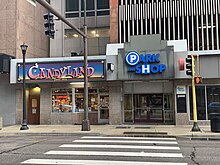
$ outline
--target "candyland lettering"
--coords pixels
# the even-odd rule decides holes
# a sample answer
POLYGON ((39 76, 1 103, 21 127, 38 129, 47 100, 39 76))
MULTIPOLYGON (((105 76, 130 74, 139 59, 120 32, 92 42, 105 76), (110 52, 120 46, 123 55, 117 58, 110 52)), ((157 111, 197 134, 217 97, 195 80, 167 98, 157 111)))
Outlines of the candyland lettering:
POLYGON ((164 64, 157 64, 160 63, 159 54, 145 54, 145 56, 142 54, 138 54, 137 52, 133 51, 129 52, 128 53, 126 56, 126 63, 132 68, 128 68, 128 72, 135 71, 136 74, 144 74, 157 73, 161 73, 166 69, 166 65, 164 64))
MULTIPOLYGON (((35 66, 30 67, 30 69, 28 71, 28 77, 31 79, 57 79, 64 78, 68 77, 77 78, 84 75, 84 68, 82 67, 77 67, 73 68, 72 66, 65 66, 61 68, 57 69, 53 68, 49 69, 44 68, 40 68, 38 64, 33 65, 35 66)), ((88 67, 88 77, 91 77, 94 73, 94 68, 90 67, 88 67)))

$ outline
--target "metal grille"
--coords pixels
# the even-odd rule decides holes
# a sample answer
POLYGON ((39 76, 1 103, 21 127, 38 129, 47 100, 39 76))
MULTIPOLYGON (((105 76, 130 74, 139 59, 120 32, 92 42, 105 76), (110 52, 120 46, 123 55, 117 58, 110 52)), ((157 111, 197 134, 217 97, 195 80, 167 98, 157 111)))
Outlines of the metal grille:
POLYGON ((219 27, 218 23, 220 22, 220 0, 119 0, 119 43, 130 42, 130 36, 135 35, 161 34, 161 40, 176 40, 187 39, 188 50, 192 51, 205 50, 219 50, 219 27))

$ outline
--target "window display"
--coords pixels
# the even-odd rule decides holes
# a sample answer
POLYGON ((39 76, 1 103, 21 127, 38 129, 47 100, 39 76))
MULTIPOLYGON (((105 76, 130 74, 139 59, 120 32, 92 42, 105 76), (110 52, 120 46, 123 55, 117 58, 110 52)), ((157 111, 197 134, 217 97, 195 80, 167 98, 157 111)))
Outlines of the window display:
POLYGON ((52 111, 55 112, 72 112, 72 89, 52 89, 52 111))
MULTIPOLYGON (((88 106, 89 104, 88 110, 91 111, 98 111, 98 98, 97 89, 89 89, 88 100, 88 106)), ((84 89, 82 88, 76 88, 75 91, 76 95, 75 93, 75 101, 76 107, 75 112, 79 112, 84 110, 84 89)))
MULTIPOLYGON (((52 112, 73 112, 71 113, 78 112, 83 112, 84 110, 84 88, 73 88, 71 89, 52 89, 52 112)), ((88 108, 89 112, 98 112, 99 107, 98 106, 98 101, 99 103, 98 97, 98 93, 102 93, 108 91, 108 88, 106 89, 89 88, 88 91, 88 108)), ((103 99, 99 100, 102 101, 102 100, 103 99)))

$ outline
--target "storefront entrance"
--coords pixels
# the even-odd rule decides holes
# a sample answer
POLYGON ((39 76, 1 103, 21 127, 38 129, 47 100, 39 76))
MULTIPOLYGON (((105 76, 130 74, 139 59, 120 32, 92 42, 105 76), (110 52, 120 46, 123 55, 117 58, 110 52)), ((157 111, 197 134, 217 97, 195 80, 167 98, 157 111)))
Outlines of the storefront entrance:
POLYGON ((99 97, 99 106, 98 121, 99 119, 98 123, 109 123, 109 95, 107 94, 100 94, 99 97))
POLYGON ((29 96, 29 100, 28 115, 28 124, 40 124, 40 96, 38 95, 34 95, 36 96, 29 96))
POLYGON ((154 123, 162 123, 163 121, 163 95, 161 94, 146 94, 144 95, 134 95, 134 116, 134 122, 137 123, 145 122, 154 123))
POLYGON ((174 110, 171 105, 171 95, 167 94, 125 94, 124 97, 124 122, 126 123, 145 124, 143 123, 150 124, 174 124, 174 110))
POLYGON ((38 86, 33 86, 35 87, 30 87, 28 103, 28 107, 27 116, 28 124, 40 124, 40 87, 38 86))

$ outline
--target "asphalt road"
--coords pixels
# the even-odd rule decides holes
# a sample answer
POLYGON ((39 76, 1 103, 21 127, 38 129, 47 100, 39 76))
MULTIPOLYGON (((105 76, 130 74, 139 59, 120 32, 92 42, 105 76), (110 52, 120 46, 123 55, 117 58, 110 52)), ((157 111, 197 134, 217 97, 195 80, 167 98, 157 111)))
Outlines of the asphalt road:
MULTIPOLYGON (((151 144, 142 143, 149 140, 129 139, 102 139, 92 138, 87 139, 80 136, 34 136, 27 136, 0 137, 0 165, 18 165, 25 161, 35 159, 39 160, 41 159, 58 160, 56 159, 65 160, 88 160, 90 165, 92 161, 102 160, 107 161, 119 161, 123 163, 130 162, 138 162, 146 164, 149 162, 161 162, 159 163, 170 162, 176 164, 180 163, 192 165, 219 165, 220 159, 220 141, 216 140, 217 141, 197 140, 181 139, 177 138, 177 140, 151 139, 151 141, 155 141, 151 144), (103 153, 103 149, 107 155, 88 155, 88 152, 94 153, 99 152, 103 153), (149 153, 160 154, 159 156, 144 156, 149 153), (143 156, 137 155, 126 156, 128 152, 134 154, 139 153, 143 156), (180 150, 175 151, 175 147, 180 147, 180 150), (116 155, 109 156, 113 151, 116 155), (67 147, 58 147, 65 144, 67 147), (184 157, 178 157, 180 153, 184 157), (77 144, 76 146, 69 146, 69 145, 77 144), (144 148, 146 147, 151 147, 154 149, 144 148), (85 150, 87 155, 83 155, 85 150), (163 147, 161 148, 155 148, 153 147, 163 147), (118 151, 122 156, 118 155, 118 151), (94 144, 97 147, 93 147, 94 144), (106 147, 107 144, 110 147, 106 147), (77 147, 78 144, 80 147, 77 147)), ((94 164, 99 165, 96 161, 94 164)), ((50 163, 51 164, 59 164, 57 163, 50 163)))

